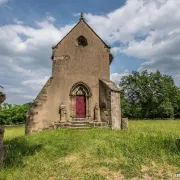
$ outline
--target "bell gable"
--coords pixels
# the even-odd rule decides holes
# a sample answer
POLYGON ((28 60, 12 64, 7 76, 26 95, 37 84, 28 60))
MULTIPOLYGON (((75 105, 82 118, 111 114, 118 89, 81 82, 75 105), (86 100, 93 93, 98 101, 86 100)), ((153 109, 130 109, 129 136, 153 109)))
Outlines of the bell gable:
POLYGON ((79 22, 65 35, 63 39, 54 46, 52 47, 53 51, 52 59, 56 51, 57 50, 62 48, 60 46, 64 44, 70 44, 73 46, 70 48, 79 47, 85 47, 83 48, 90 46, 94 48, 95 46, 99 48, 105 49, 105 51, 109 53, 109 62, 111 63, 113 59, 113 56, 110 51, 111 47, 106 44, 97 34, 86 22, 84 18, 82 12, 81 15, 79 22), (69 43, 67 43, 67 41, 72 41, 69 43))

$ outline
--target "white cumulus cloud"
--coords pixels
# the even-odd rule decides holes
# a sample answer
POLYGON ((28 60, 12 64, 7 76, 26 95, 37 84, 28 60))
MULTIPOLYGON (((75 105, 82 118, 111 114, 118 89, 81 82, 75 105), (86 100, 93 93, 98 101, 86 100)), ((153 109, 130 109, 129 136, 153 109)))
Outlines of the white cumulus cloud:
POLYGON ((120 81, 123 76, 125 76, 129 75, 129 70, 127 69, 125 70, 121 73, 112 73, 110 77, 110 79, 118 85, 119 85, 120 81))
POLYGON ((3 3, 4 4, 8 2, 8 0, 0 0, 0 7, 3 3))
POLYGON ((112 51, 116 54, 121 53, 141 59, 146 60, 146 62, 141 64, 140 70, 145 70, 154 71, 159 70, 163 73, 166 73, 172 75, 178 85, 180 85, 179 75, 180 69, 180 49, 179 51, 180 43, 180 1, 178 0, 127 0, 126 4, 122 7, 110 13, 104 15, 100 15, 86 14, 88 21, 96 30, 101 36, 104 39, 112 45, 117 42, 121 45, 117 46, 118 45, 113 46, 112 51))
MULTIPOLYGON (((145 69, 152 71, 159 70, 163 73, 166 73, 172 75, 178 85, 180 85, 180 48, 180 0, 127 0, 125 5, 109 13, 103 15, 93 14, 89 13, 85 14, 85 18, 90 25, 100 36, 104 40, 112 46, 112 51, 115 55, 119 53, 138 58, 143 59, 143 63, 139 67, 140 72, 145 69)), ((31 101, 35 98, 45 82, 51 73, 51 47, 57 43, 75 24, 69 24, 59 27, 56 26, 56 18, 47 13, 45 17, 40 21, 35 21, 36 28, 26 24, 26 22, 21 22, 18 18, 14 19, 14 24, 8 24, 0 26, 0 84, 4 86, 8 97, 7 101, 11 103, 23 103, 31 101)), ((115 73, 111 74, 111 79, 118 84, 122 76, 130 74, 129 73, 128 69, 119 73, 115 73)), ((0 5, 7 1, 0 0, 0 5)))
POLYGON ((0 84, 5 86, 4 90, 7 94, 7 102, 20 104, 25 103, 34 99, 47 80, 51 73, 51 47, 57 43, 72 27, 74 25, 67 25, 61 28, 58 28, 53 24, 56 19, 51 16, 47 16, 44 20, 36 22, 39 26, 38 28, 34 28, 29 26, 25 26, 21 23, 12 24, 6 25, 0 27, 0 84))

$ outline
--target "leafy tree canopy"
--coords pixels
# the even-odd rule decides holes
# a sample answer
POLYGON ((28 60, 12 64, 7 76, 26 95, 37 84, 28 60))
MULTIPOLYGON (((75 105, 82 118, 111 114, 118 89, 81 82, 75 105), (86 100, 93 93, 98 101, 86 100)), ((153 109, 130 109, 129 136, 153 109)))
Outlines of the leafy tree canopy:
POLYGON ((16 124, 25 123, 25 115, 30 106, 29 104, 19 105, 14 105, 6 103, 4 103, 1 105, 0 118, 0 123, 1 125, 8 124, 16 124))
POLYGON ((158 71, 154 73, 153 72, 149 73, 146 71, 141 72, 133 71, 131 75, 125 76, 121 79, 120 85, 121 89, 121 98, 122 110, 123 116, 127 116, 131 118, 165 118, 180 117, 180 90, 175 84, 172 77, 168 75, 162 74, 158 71))

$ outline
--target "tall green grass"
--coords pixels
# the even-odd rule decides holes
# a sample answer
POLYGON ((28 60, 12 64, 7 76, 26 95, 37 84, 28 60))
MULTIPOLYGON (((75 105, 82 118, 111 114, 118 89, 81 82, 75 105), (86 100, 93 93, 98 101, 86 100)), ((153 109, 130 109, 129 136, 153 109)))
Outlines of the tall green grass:
POLYGON ((24 128, 13 128, 6 129, 5 138, 5 144, 9 144, 9 149, 7 153, 4 165, 0 172, 0 179, 16 180, 17 179, 61 179, 115 179, 124 177, 124 179, 130 179, 135 177, 138 179, 144 179, 148 176, 154 179, 175 179, 175 174, 180 172, 180 153, 176 145, 176 139, 179 138, 180 132, 180 121, 171 121, 130 121, 129 123, 130 127, 128 131, 113 131, 109 129, 101 128, 96 128, 85 130, 64 129, 50 130, 27 136, 24 136, 24 128))

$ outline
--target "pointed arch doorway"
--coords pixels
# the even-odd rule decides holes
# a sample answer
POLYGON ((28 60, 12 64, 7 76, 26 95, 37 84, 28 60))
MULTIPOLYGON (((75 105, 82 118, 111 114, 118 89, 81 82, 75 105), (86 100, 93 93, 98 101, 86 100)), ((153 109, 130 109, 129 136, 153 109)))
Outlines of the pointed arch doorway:
POLYGON ((90 103, 91 99, 91 93, 90 89, 86 84, 82 82, 79 82, 72 86, 72 87, 70 91, 70 96, 71 104, 70 115, 72 119, 72 120, 79 119, 89 119, 91 115, 90 103))

